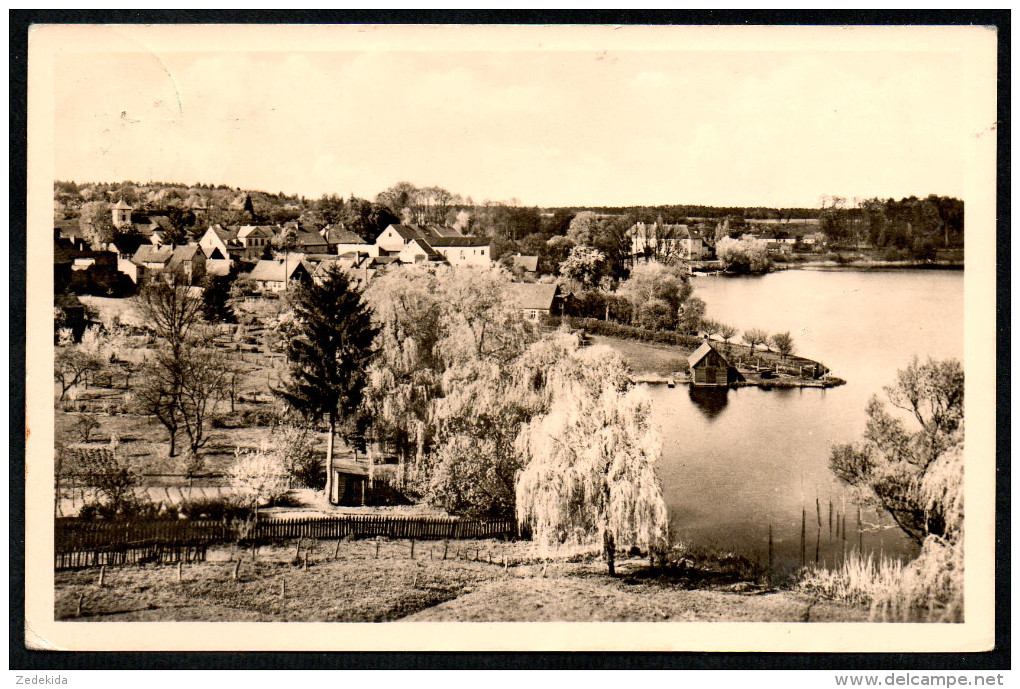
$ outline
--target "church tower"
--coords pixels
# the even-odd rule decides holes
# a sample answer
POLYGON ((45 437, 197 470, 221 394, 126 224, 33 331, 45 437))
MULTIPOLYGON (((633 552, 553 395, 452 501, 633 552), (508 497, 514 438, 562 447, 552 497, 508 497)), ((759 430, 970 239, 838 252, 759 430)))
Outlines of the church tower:
POLYGON ((112 218, 112 222, 115 227, 119 229, 131 224, 131 219, 132 207, 126 203, 123 199, 120 199, 117 204, 111 208, 112 218))

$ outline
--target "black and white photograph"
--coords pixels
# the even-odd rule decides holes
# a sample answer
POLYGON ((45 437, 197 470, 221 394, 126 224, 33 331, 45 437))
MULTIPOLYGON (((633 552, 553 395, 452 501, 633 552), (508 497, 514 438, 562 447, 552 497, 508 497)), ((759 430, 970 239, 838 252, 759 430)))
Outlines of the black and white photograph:
POLYGON ((977 651, 992 647, 994 602, 996 30, 984 27, 96 25, 34 25, 29 41, 27 604, 29 647, 80 650, 739 650, 977 651))

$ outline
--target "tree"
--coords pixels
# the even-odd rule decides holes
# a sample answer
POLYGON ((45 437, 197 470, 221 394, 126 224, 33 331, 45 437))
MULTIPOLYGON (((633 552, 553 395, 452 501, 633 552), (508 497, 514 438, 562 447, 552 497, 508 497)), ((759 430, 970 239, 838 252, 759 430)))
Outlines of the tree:
POLYGON ((181 424, 179 404, 180 387, 175 360, 167 348, 162 348, 156 352, 153 363, 143 366, 143 374, 135 393, 135 398, 141 412, 154 416, 167 431, 169 445, 168 456, 172 458, 176 453, 176 439, 181 424))
POLYGON ((166 342, 175 355, 179 355, 193 329, 198 322, 203 305, 202 300, 193 296, 186 278, 174 273, 169 281, 159 280, 148 283, 143 287, 136 304, 145 322, 153 328, 157 336, 166 342))
POLYGON ((258 509, 260 505, 278 500, 288 493, 286 470, 279 456, 263 447, 256 451, 241 452, 239 448, 235 451, 235 460, 229 470, 231 484, 240 496, 246 500, 253 510, 255 520, 258 521, 258 509))
POLYGON ((232 369, 226 358, 200 344, 207 339, 198 324, 204 301, 192 295, 185 279, 175 274, 169 282, 160 280, 146 285, 138 299, 138 307, 162 343, 144 366, 145 374, 138 392, 138 399, 143 408, 158 419, 169 432, 170 456, 175 455, 177 431, 182 428, 187 435, 192 459, 206 442, 205 426, 210 416, 229 389, 227 382, 232 369))
POLYGON ((600 222, 598 217, 594 212, 588 211, 583 211, 574 216, 570 222, 567 231, 567 235, 576 245, 581 246, 594 247, 600 228, 600 222))
POLYGON ((232 369, 226 357, 208 347, 191 346, 187 351, 185 356, 174 362, 177 372, 178 388, 177 403, 183 428, 188 438, 192 458, 197 457, 197 452, 208 440, 205 430, 207 422, 219 403, 228 395, 229 389, 228 383, 232 369))
POLYGON ((730 341, 738 335, 740 331, 731 325, 725 324, 720 324, 718 332, 727 344, 727 348, 729 347, 730 341))
POLYGON ((332 488, 332 467, 334 452, 334 438, 339 422, 352 419, 361 406, 368 365, 375 353, 374 343, 378 330, 372 323, 370 310, 345 273, 334 264, 321 282, 300 283, 293 293, 294 326, 286 351, 290 367, 290 375, 279 392, 288 405, 312 419, 326 418, 328 426, 326 461, 326 491, 329 496, 332 488))
POLYGON ((748 344, 752 352, 753 353, 757 345, 767 343, 769 340, 769 334, 766 330, 758 328, 752 328, 744 332, 743 337, 744 342, 748 344))
POLYGON ((511 301, 508 275, 499 269, 465 271, 446 267, 433 270, 423 266, 410 266, 374 279, 365 294, 381 332, 377 339, 379 354, 370 369, 365 408, 371 419, 370 431, 374 438, 392 443, 398 453, 398 482, 428 499, 454 509, 477 514, 495 514, 506 508, 506 481, 513 476, 515 458, 507 459, 505 438, 511 431, 516 407, 512 368, 535 336, 511 301), (479 417, 492 419, 492 426, 480 422, 479 417))
POLYGON ((628 543, 647 549, 650 554, 664 545, 668 520, 666 508, 654 466, 661 451, 661 442, 650 420, 651 405, 646 390, 630 387, 619 355, 602 346, 582 350, 567 357, 549 371, 552 403, 547 413, 531 421, 518 438, 518 449, 527 462, 516 485, 518 520, 530 524, 534 540, 548 547, 568 543, 601 543, 610 575, 615 575, 615 544, 628 543))
POLYGON ((795 347, 793 339, 788 331, 773 334, 771 341, 777 352, 782 355, 784 360, 794 352, 795 347))
POLYGON ((54 376, 61 386, 60 400, 65 399, 67 391, 84 381, 90 373, 102 370, 103 363, 100 359, 85 352, 77 344, 57 350, 55 357, 54 376))
POLYGON ((741 239, 722 238, 717 242, 716 249, 717 256, 729 271, 739 273, 763 273, 769 270, 771 263, 765 242, 753 238, 741 239))
POLYGON ((680 309, 679 314, 678 330, 685 333, 692 334, 697 334, 702 328, 707 307, 704 301, 698 297, 692 296, 684 302, 680 309))
POLYGON ((321 490, 325 487, 326 473, 322 460, 315 450, 314 434, 307 428, 295 425, 282 425, 274 428, 270 441, 270 450, 279 457, 287 474, 297 480, 300 485, 316 490, 321 490))
POLYGON ((394 214, 399 216, 404 209, 408 208, 412 205, 417 188, 409 182, 401 181, 376 196, 376 202, 386 207, 394 214))
POLYGON ((231 300, 232 296, 231 291, 232 282, 230 275, 220 276, 213 276, 207 275, 204 279, 203 284, 204 290, 202 296, 202 316, 208 323, 236 323, 236 317, 231 300))
POLYGON ((114 436, 107 447, 79 448, 75 453, 78 465, 77 470, 88 477, 92 486, 106 499, 108 508, 115 513, 127 512, 134 504, 135 500, 134 488, 139 484, 139 475, 127 462, 120 452, 118 440, 114 436))
POLYGON ((963 467, 958 458, 963 446, 964 371, 958 360, 937 361, 930 358, 922 363, 916 357, 905 369, 898 371, 896 383, 883 389, 888 402, 905 413, 914 428, 908 427, 901 415, 893 415, 877 396, 872 397, 866 408, 868 418, 862 441, 834 446, 830 456, 830 467, 839 479, 858 490, 861 496, 885 510, 908 536, 921 544, 929 536, 948 537, 958 530, 958 518, 962 518, 962 495, 952 495, 959 489, 952 486, 963 467))
POLYGON ((679 268, 654 261, 648 261, 635 266, 629 278, 619 285, 618 294, 629 302, 636 319, 640 322, 643 314, 656 313, 655 322, 662 320, 662 328, 675 328, 681 310, 690 297, 692 290, 689 279, 679 268), (654 306, 645 306, 650 302, 655 302, 654 306))
POLYGON ((578 245, 574 247, 560 266, 560 274, 580 284, 583 289, 594 289, 599 283, 606 269, 605 256, 601 251, 587 246, 578 245))
POLYGON ((712 319, 702 319, 701 324, 701 330, 705 333, 706 337, 710 338, 721 331, 724 326, 720 323, 712 319))
POLYGON ((82 205, 80 210, 79 225, 83 235, 94 251, 104 249, 107 244, 113 240, 114 228, 109 206, 105 201, 91 201, 82 205))

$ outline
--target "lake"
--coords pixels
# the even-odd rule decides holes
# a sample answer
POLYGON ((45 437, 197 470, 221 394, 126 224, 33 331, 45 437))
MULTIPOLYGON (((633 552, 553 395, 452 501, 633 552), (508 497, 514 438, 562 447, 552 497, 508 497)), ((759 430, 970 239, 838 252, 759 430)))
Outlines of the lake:
POLYGON ((832 389, 765 390, 751 387, 726 390, 700 388, 651 386, 654 417, 662 432, 664 450, 659 467, 674 536, 694 544, 719 548, 758 558, 766 557, 769 525, 773 527, 776 556, 789 566, 800 558, 802 509, 806 515, 806 558, 813 561, 817 547, 820 559, 829 564, 860 542, 864 551, 911 557, 914 547, 884 516, 869 508, 862 511, 862 534, 857 533, 857 509, 849 492, 835 481, 827 466, 831 444, 856 440, 863 431, 868 398, 893 382, 897 370, 906 366, 914 356, 963 359, 963 272, 927 270, 851 271, 790 270, 757 277, 698 276, 693 279, 696 294, 706 302, 709 317, 743 329, 759 327, 771 332, 790 331, 798 354, 821 361, 848 384, 832 389), (846 545, 839 535, 840 514, 845 515, 846 545))

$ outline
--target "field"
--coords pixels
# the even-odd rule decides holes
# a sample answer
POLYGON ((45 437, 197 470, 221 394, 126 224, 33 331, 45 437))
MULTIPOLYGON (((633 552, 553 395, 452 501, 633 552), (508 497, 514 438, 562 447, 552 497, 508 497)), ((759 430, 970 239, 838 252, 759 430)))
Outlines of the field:
POLYGON ((334 622, 431 621, 866 621, 866 609, 819 602, 801 593, 768 590, 731 572, 709 566, 660 571, 647 568, 647 559, 618 559, 618 577, 610 578, 603 563, 588 553, 544 561, 531 543, 494 541, 416 542, 413 560, 410 541, 379 541, 377 554, 375 540, 347 540, 339 542, 305 542, 298 557, 298 543, 262 548, 257 555, 225 548, 211 552, 207 562, 183 565, 181 581, 174 565, 113 566, 105 571, 104 586, 99 588, 97 569, 56 572, 55 614, 58 619, 90 621, 330 621, 334 622), (233 578, 237 559, 241 559, 237 581, 233 578))

